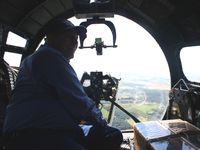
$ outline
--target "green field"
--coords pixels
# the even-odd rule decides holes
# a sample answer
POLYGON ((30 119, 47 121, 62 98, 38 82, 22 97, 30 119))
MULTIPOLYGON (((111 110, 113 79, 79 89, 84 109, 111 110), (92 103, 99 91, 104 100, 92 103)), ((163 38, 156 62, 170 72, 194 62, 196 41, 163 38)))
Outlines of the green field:
MULTIPOLYGON (((139 120, 143 121, 147 121, 147 118, 152 114, 156 112, 159 106, 159 104, 157 103, 141 104, 143 105, 133 104, 134 103, 128 104, 127 103, 125 104, 121 103, 120 105, 129 112, 135 116, 139 118, 139 120)), ((119 127, 117 128, 123 129, 132 126, 134 121, 126 114, 120 110, 120 109, 116 107, 115 111, 114 111, 115 113, 113 117, 113 122, 112 126, 119 127)), ((109 111, 108 109, 102 108, 101 110, 103 114, 104 117, 107 118, 109 111)))

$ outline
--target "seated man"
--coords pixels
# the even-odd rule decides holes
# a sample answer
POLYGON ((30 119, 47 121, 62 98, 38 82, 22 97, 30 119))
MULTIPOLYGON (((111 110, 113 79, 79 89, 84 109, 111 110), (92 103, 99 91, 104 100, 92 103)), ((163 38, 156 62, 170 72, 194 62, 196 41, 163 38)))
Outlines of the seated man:
POLYGON ((42 46, 34 53, 26 58, 21 65, 16 82, 15 88, 13 91, 11 100, 8 106, 4 126, 5 137, 7 137, 8 147, 9 150, 86 150, 84 149, 93 150, 107 150, 105 149, 114 150, 119 149, 122 139, 122 135, 119 130, 108 126, 106 122, 102 117, 101 111, 96 106, 94 102, 85 93, 81 84, 78 79, 76 74, 69 62, 73 57, 78 44, 77 40, 79 35, 83 37, 87 30, 82 26, 74 26, 69 20, 55 19, 46 28, 45 33, 47 38, 46 43, 42 46))

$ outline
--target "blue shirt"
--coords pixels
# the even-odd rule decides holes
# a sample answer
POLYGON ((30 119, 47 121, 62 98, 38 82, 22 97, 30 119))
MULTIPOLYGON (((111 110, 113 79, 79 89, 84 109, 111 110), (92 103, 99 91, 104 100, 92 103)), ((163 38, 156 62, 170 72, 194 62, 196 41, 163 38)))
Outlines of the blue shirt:
POLYGON ((78 79, 76 74, 74 70, 66 59, 61 52, 46 45, 39 48, 36 52, 29 56, 22 62, 18 76, 16 82, 15 89, 13 90, 12 97, 10 103, 7 108, 6 117, 4 125, 4 131, 12 131, 17 129, 32 128, 41 128, 64 129, 69 129, 73 128, 78 125, 81 120, 85 120, 90 122, 100 124, 102 125, 106 122, 102 119, 102 114, 98 108, 96 108, 95 103, 88 97, 84 91, 82 86, 78 79))

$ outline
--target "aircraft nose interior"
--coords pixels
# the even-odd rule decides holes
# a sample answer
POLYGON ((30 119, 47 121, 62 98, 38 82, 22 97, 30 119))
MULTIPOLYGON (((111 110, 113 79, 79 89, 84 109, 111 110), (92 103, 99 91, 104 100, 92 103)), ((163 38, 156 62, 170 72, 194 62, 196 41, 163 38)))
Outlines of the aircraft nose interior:
MULTIPOLYGON (((196 136, 192 141, 190 128, 187 128, 188 132, 174 134, 178 137, 179 136, 184 139, 183 145, 188 143, 197 149, 200 148, 198 137, 199 137, 200 119, 200 83, 198 71, 198 67, 194 67, 200 62, 192 63, 193 58, 188 55, 190 64, 189 68, 192 68, 196 74, 190 73, 198 79, 190 79, 185 72, 184 60, 181 55, 184 48, 198 47, 200 44, 200 0, 151 0, 93 0, 17 0, 9 0, 7 1, 0 1, 0 128, 2 128, 7 106, 10 100, 11 94, 14 88, 19 69, 19 64, 26 58, 36 51, 41 43, 45 38, 45 30, 49 22, 57 18, 69 19, 76 20, 81 25, 88 29, 88 34, 94 34, 93 44, 88 45, 87 40, 88 36, 80 36, 79 39, 81 57, 93 60, 85 65, 83 63, 79 69, 88 68, 81 72, 79 78, 87 96, 94 100, 95 104, 101 110, 109 125, 116 127, 122 131, 124 138, 121 149, 128 150, 153 149, 151 150, 163 149, 157 147, 157 140, 165 141, 165 138, 171 138, 170 134, 161 138, 145 141, 145 148, 141 143, 137 141, 145 128, 145 123, 140 132, 140 123, 147 122, 147 127, 149 122, 153 121, 161 123, 162 127, 166 128, 166 122, 162 123, 162 121, 179 119, 185 121, 196 128, 191 133, 196 136), (104 54, 111 49, 117 50, 123 41, 119 37, 117 25, 114 21, 119 16, 135 23, 141 27, 154 39, 161 51, 168 70, 167 79, 163 81, 159 75, 155 73, 150 77, 145 73, 136 77, 132 74, 123 75, 125 66, 121 67, 115 63, 112 64, 116 58, 113 54, 118 52, 114 52, 109 56, 109 60, 105 62, 104 54), (111 33, 111 44, 107 44, 102 37, 96 37, 95 32, 90 33, 89 27, 103 24, 111 33), (111 70, 106 70, 110 63, 120 74, 116 74, 111 70), (86 53, 87 49, 96 49, 96 55, 94 56, 90 53, 86 53), (19 58, 15 55, 11 58, 7 59, 7 54, 16 54, 20 56, 19 58), (100 61, 101 69, 93 68, 98 62, 100 61), (11 33, 19 37, 13 39, 9 37, 11 33), (17 45, 21 42, 16 39, 18 38, 24 41, 23 45, 17 45), (8 44, 9 38, 16 44, 8 44), (187 133, 188 138, 185 138, 185 133, 187 133), (87 58, 83 55, 91 55, 87 58), (18 59, 18 65, 14 62, 18 59), (10 60, 16 64, 11 64, 10 60), (134 132, 138 132, 136 137, 134 132), (130 78, 135 80, 129 80, 130 78), (101 63, 106 62, 107 64, 101 63)), ((127 58, 117 58, 117 61, 127 62, 126 67, 129 70, 134 70, 134 66, 138 66, 144 70, 152 69, 144 66, 140 63, 133 66, 128 56, 130 51, 122 50, 126 54, 127 58)), ((181 146, 175 142, 169 141, 166 147, 171 150, 175 147, 180 150, 185 148, 181 146), (170 142, 176 146, 170 147, 170 142)), ((153 60, 157 60, 157 64, 161 63, 156 55, 148 55, 154 53, 152 48, 151 52, 144 52, 142 56, 149 57, 153 60)), ((125 37, 132 41, 126 44, 131 51, 135 42, 132 34, 127 35, 127 32, 125 37)), ((168 128, 174 128, 174 121, 169 123, 168 128)), ((107 37, 109 33, 103 32, 107 37)), ((76 62, 71 61, 76 67, 76 62)), ((144 39, 142 45, 146 44, 144 39)), ((125 22, 120 22, 120 24, 125 24, 125 22)), ((194 53, 191 49, 189 52, 194 53)), ((160 69, 161 74, 163 69, 160 69)), ((142 60, 147 64, 149 63, 142 60)))

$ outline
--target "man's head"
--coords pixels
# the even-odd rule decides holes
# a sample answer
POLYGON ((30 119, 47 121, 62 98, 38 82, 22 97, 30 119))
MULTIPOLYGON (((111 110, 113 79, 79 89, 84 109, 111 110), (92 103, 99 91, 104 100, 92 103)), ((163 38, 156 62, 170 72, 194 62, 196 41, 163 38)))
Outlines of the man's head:
POLYGON ((70 59, 73 58, 75 50, 77 49, 78 43, 78 36, 83 36, 85 35, 87 31, 85 27, 81 26, 74 26, 70 21, 62 19, 56 19, 52 21, 47 25, 45 32, 47 39, 47 44, 59 50, 64 54, 66 58, 70 59))

